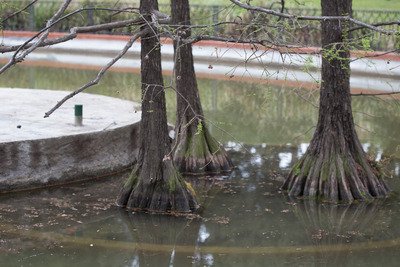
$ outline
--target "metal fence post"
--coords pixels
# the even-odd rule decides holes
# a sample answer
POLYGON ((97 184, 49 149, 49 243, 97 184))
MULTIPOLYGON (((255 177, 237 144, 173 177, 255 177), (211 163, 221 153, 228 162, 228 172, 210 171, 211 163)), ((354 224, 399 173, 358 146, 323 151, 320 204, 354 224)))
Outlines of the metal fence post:
MULTIPOLYGON (((212 10, 212 21, 214 24, 219 22, 219 6, 213 5, 212 8, 213 12, 212 10)), ((216 25, 215 30, 216 35, 218 35, 219 30, 219 26, 217 26, 216 25)))
POLYGON ((30 31, 35 31, 35 23, 34 19, 35 15, 35 6, 33 5, 29 7, 29 26, 28 26, 30 31))
MULTIPOLYGON (((93 10, 88 10, 87 17, 88 15, 87 20, 87 24, 88 26, 92 26, 94 23, 94 14, 93 10)), ((88 6, 86 7, 90 8, 95 6, 96 5, 91 2, 88 2, 88 6)))

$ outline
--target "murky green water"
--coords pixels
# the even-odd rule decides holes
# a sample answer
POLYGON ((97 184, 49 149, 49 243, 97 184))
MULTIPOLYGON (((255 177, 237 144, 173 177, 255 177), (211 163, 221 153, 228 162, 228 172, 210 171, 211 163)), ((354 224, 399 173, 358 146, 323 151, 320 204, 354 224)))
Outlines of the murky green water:
MULTIPOLYGON (((115 198, 128 173, 123 173, 93 181, 37 191, 0 195, 0 266, 262 266, 397 266, 399 261, 400 237, 400 198, 396 195, 385 201, 340 206, 289 199, 278 191, 283 178, 305 150, 317 119, 316 109, 296 96, 290 88, 270 88, 261 85, 200 79, 201 96, 205 113, 214 124, 212 128, 214 136, 226 145, 237 168, 228 176, 202 177, 188 177, 194 186, 203 207, 201 213, 184 217, 168 216, 134 213, 117 208, 114 204, 115 198)), ((400 119, 399 105, 391 99, 355 98, 353 104, 358 133, 366 150, 378 158, 393 157, 387 167, 389 175, 394 176, 389 182, 395 191, 399 192, 400 161, 398 152, 400 119)), ((16 67, 0 79, 0 86, 69 89, 76 89, 84 80, 92 80, 96 71, 89 71, 35 67, 16 67)), ((140 99, 139 83, 139 78, 136 74, 112 72, 92 92, 136 100, 140 99)), ((170 122, 174 121, 174 92, 168 92, 170 122)))

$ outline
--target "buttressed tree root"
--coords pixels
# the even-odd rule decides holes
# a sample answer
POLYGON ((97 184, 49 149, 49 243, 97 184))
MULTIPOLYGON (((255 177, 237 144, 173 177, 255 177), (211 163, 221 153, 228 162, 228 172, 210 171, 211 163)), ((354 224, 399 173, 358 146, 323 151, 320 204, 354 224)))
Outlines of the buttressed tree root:
POLYGON ((190 184, 185 182, 183 178, 173 165, 171 161, 165 161, 162 165, 162 172, 158 173, 149 173, 146 171, 140 171, 143 167, 137 168, 133 170, 129 178, 125 183, 119 197, 118 205, 127 207, 131 209, 142 210, 159 213, 174 212, 182 213, 183 212, 194 212, 199 206, 196 199, 196 195, 190 184), (152 177, 152 179, 148 179, 148 177, 152 177))
POLYGON ((350 203, 356 200, 371 200, 375 198, 386 198, 391 191, 384 180, 380 176, 370 165, 365 156, 363 151, 358 149, 356 153, 352 153, 347 149, 343 151, 333 142, 326 146, 322 153, 315 154, 309 149, 292 170, 281 189, 288 191, 289 196, 324 200, 332 202, 341 202, 350 203))
POLYGON ((187 127, 180 127, 176 136, 176 146, 174 152, 174 161, 177 167, 182 173, 189 174, 202 174, 206 173, 211 174, 215 173, 228 172, 232 170, 233 164, 221 144, 212 137, 204 123, 200 121, 201 125, 200 129, 194 124, 196 127, 190 125, 187 127))

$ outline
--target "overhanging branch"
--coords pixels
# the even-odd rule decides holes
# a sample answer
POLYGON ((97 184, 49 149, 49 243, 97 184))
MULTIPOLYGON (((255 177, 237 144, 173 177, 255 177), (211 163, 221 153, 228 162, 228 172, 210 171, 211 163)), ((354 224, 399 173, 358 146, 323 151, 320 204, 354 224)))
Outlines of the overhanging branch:
POLYGON ((392 92, 376 93, 361 93, 363 92, 356 94, 351 94, 351 96, 376 96, 391 95, 396 95, 400 94, 400 92, 392 92))
POLYGON ((78 89, 72 92, 66 96, 60 101, 51 109, 47 112, 45 113, 44 118, 48 117, 56 110, 68 100, 84 90, 92 86, 97 84, 108 69, 112 67, 122 56, 126 54, 126 53, 136 40, 143 35, 149 32, 149 29, 145 29, 132 36, 125 46, 116 57, 115 57, 106 65, 99 71, 97 76, 95 79, 88 83, 82 86, 78 89))
POLYGON ((76 27, 71 30, 71 34, 63 37, 57 38, 52 41, 46 42, 47 38, 50 28, 52 27, 61 21, 80 12, 88 10, 97 10, 118 11, 114 9, 102 8, 81 8, 74 11, 60 18, 59 18, 61 14, 65 11, 69 4, 73 0, 66 0, 57 13, 47 22, 46 27, 41 30, 22 44, 22 45, 10 47, 1 47, 0 52, 4 53, 7 52, 15 51, 13 56, 8 63, 3 66, 0 70, 0 75, 11 66, 23 61, 26 56, 37 48, 58 43, 64 42, 71 39, 75 38, 80 29, 80 33, 82 33, 91 31, 92 32, 104 29, 110 29, 117 26, 122 27, 131 24, 140 22, 141 21, 136 19, 125 21, 120 24, 120 22, 110 23, 104 24, 102 29, 98 27, 99 25, 90 26, 84 27, 76 27), (39 36, 40 36, 39 40, 31 45, 30 43, 39 36), (18 53, 23 50, 25 51, 20 55, 18 57, 18 53))
POLYGON ((291 15, 260 7, 247 5, 237 0, 229 0, 234 4, 247 10, 260 12, 280 17, 288 19, 293 21, 296 20, 302 20, 321 21, 325 21, 329 20, 334 21, 338 20, 343 21, 348 21, 363 28, 368 28, 373 30, 379 32, 389 35, 397 34, 399 31, 392 31, 379 28, 370 24, 365 23, 354 19, 349 16, 305 16, 291 15))
POLYGON ((6 17, 0 21, 0 25, 4 23, 6 21, 12 17, 17 15, 24 11, 37 2, 39 0, 33 0, 24 7, 22 9, 18 10, 15 12, 6 17))
MULTIPOLYGON (((77 34, 84 33, 92 33, 100 31, 108 30, 125 27, 131 25, 142 24, 143 20, 140 18, 136 18, 128 20, 121 21, 108 23, 90 26, 76 27, 71 28, 70 33, 57 38, 49 39, 44 40, 38 47, 48 46, 60 43, 76 38, 77 34)), ((0 47, 0 53, 4 53, 16 51, 21 45, 15 46, 4 46, 0 47)), ((33 44, 29 43, 25 45, 25 49, 31 47, 33 44)))

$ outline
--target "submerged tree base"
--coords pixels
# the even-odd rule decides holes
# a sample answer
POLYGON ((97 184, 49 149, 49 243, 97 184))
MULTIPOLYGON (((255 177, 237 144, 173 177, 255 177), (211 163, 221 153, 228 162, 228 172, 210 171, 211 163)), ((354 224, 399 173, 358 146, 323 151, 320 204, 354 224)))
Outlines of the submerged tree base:
POLYGON ((341 202, 350 203, 356 200, 372 200, 376 198, 383 198, 388 197, 391 191, 387 184, 376 169, 372 168, 361 148, 357 149, 357 157, 348 151, 344 153, 340 151, 332 142, 330 149, 326 149, 321 153, 313 155, 309 149, 292 170, 281 189, 288 192, 289 196, 298 197, 302 197, 333 202, 341 202))
POLYGON ((188 129, 184 129, 183 133, 177 135, 174 157, 174 163, 181 173, 194 175, 209 174, 213 174, 225 172, 230 172, 234 166, 223 147, 212 137, 207 128, 203 125, 201 130, 194 133, 188 129))
POLYGON ((162 171, 153 177, 149 176, 149 173, 145 173, 138 168, 134 169, 122 189, 117 203, 119 206, 137 210, 161 213, 172 212, 177 213, 186 213, 195 211, 199 206, 197 202, 195 193, 190 184, 186 182, 174 166, 170 160, 162 163, 162 171))

